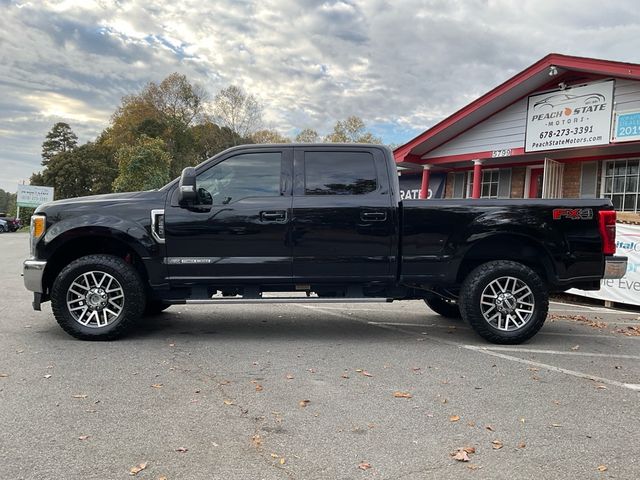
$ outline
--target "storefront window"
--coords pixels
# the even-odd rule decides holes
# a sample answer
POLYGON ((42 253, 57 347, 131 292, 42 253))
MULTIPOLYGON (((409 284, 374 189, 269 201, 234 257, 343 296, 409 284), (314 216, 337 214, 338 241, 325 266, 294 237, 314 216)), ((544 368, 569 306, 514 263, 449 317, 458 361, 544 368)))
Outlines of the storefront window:
MULTIPOLYGON (((510 198, 511 169, 493 169, 482 169, 482 175, 481 194, 480 198, 510 198)), ((468 172, 467 192, 467 196, 469 199, 472 195, 473 189, 473 172, 468 172)))
POLYGON ((604 170, 603 195, 606 198, 610 198, 616 210, 623 211, 638 212, 640 209, 640 204, 638 199, 640 195, 640 180, 639 176, 640 168, 638 159, 630 160, 614 160, 605 162, 604 170))

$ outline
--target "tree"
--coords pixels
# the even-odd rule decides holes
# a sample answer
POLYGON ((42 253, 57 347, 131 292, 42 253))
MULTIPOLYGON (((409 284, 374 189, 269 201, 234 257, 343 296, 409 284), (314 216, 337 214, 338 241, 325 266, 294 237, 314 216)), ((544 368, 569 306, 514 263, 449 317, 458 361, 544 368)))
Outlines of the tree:
POLYGON ((14 216, 16 212, 16 200, 17 194, 8 192, 0 188, 0 212, 5 213, 10 216, 14 216))
POLYGON ((376 137, 370 132, 366 131, 366 127, 362 119, 356 116, 350 116, 345 120, 339 121, 335 124, 333 132, 326 136, 325 139, 327 142, 338 143, 368 143, 381 144, 382 142, 380 138, 376 137))
POLYGON ((29 182, 33 185, 54 186, 56 199, 108 193, 112 192, 111 185, 117 174, 117 168, 114 160, 113 149, 103 144, 89 142, 70 151, 59 153, 52 158, 42 172, 33 173, 29 182))
POLYGON ((264 129, 254 132, 251 136, 251 138, 254 143, 266 144, 289 143, 292 141, 287 137, 286 137, 275 130, 264 129))
POLYGON ((227 127, 221 127, 208 119, 202 123, 195 125, 191 128, 191 133, 193 138, 195 151, 199 161, 203 161, 232 146, 247 143, 253 143, 251 139, 244 139, 227 127))
POLYGON ((170 171, 171 157, 165 149, 165 144, 163 140, 158 138, 152 138, 142 135, 135 145, 122 147, 116 152, 115 157, 118 167, 118 175, 113 183, 114 191, 130 191, 147 190, 161 187, 170 180, 170 171))
POLYGON ((302 143, 320 143, 320 137, 317 132, 318 131, 308 128, 306 128, 299 132, 295 138, 295 142, 302 143))
POLYGON ((217 123, 222 126, 227 127, 238 134, 241 137, 248 137, 258 129, 262 121, 262 107, 254 96, 246 93, 238 86, 232 85, 220 91, 215 97, 213 104, 215 118, 217 123))
POLYGON ((205 118, 204 107, 208 96, 203 88, 195 84, 190 83, 185 75, 173 73, 159 83, 149 82, 140 93, 123 97, 122 102, 112 117, 111 126, 101 135, 101 140, 117 149, 126 146, 136 145, 141 136, 163 139, 165 149, 171 156, 170 174, 177 175, 186 166, 195 164, 198 160, 192 128, 205 118))
POLYGON ((45 166, 49 163, 54 156, 60 153, 68 152, 76 148, 78 139, 76 135, 67 123, 61 122, 57 122, 47 134, 45 140, 42 145, 42 165, 45 166))

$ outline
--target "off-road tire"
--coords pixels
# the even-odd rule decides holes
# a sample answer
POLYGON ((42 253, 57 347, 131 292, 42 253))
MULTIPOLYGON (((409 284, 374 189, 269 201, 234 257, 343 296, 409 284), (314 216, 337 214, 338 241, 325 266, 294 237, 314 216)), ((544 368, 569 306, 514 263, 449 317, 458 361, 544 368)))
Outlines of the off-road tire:
POLYGON ((52 311, 59 325, 70 335, 81 340, 113 340, 123 336, 141 316, 144 311, 146 303, 146 296, 143 283, 136 269, 121 258, 110 255, 88 255, 75 260, 65 267, 58 275, 54 282, 51 292, 52 311), (67 292, 74 280, 83 273, 92 271, 104 272, 114 277, 120 284, 124 293, 124 302, 123 307, 117 318, 107 325, 99 328, 85 326, 76 321, 70 312, 67 305, 67 292))
POLYGON ((459 307, 458 303, 446 300, 441 297, 433 296, 435 297, 430 297, 424 300, 428 307, 435 312, 440 315, 446 318, 455 319, 460 319, 461 317, 460 307, 459 307))
POLYGON ((492 343, 499 344, 519 344, 533 337, 542 327, 547 317, 549 301, 549 294, 547 288, 538 274, 530 268, 520 263, 512 261, 501 260, 488 262, 479 266, 470 273, 463 282, 459 297, 459 305, 462 316, 480 336, 492 343), (481 298, 483 290, 493 281, 503 277, 513 277, 518 279, 528 286, 533 296, 535 303, 531 317, 523 326, 512 331, 500 330, 488 322, 483 315, 481 308, 481 298))

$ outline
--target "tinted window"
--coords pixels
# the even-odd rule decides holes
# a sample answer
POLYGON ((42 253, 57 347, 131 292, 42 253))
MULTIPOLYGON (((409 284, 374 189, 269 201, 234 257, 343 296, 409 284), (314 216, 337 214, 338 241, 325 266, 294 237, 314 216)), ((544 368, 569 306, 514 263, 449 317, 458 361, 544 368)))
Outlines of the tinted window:
POLYGON ((264 152, 238 155, 225 160, 201 173, 197 177, 198 198, 200 204, 211 204, 218 205, 231 203, 247 197, 280 196, 281 160, 281 153, 277 152, 269 153, 264 152))
POLYGON ((374 160, 372 154, 361 152, 305 152, 305 195, 340 195, 363 194, 375 191, 377 187, 377 180, 374 160))

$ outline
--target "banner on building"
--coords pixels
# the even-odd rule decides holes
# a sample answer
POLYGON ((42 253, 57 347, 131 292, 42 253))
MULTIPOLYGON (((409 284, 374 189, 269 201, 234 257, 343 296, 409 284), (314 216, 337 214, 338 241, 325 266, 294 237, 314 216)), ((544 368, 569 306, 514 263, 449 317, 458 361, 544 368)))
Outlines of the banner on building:
MULTIPOLYGON (((407 199, 419 199, 419 194, 421 187, 422 177, 421 172, 417 174, 404 174, 399 176, 400 192, 400 196, 402 200, 407 199)), ((444 187, 446 176, 444 173, 431 173, 429 179, 428 198, 443 198, 444 194, 444 187)))
POLYGON ((17 205, 20 207, 30 207, 34 208, 44 203, 53 201, 54 195, 54 188, 52 187, 25 185, 18 185, 17 194, 17 205))
POLYGON ((576 289, 571 289, 567 293, 603 300, 634 305, 640 305, 640 226, 634 225, 616 224, 616 255, 624 256, 628 257, 628 265, 627 272, 623 278, 617 279, 601 280, 601 288, 599 291, 584 291, 576 289))
POLYGON ((629 111, 627 112, 616 112, 615 114, 614 127, 612 133, 612 141, 616 142, 629 141, 635 141, 640 140, 640 111, 629 111))
POLYGON ((526 129, 525 152, 531 152, 608 144, 610 140, 614 81, 608 81, 594 84, 530 96, 528 100, 526 129))

